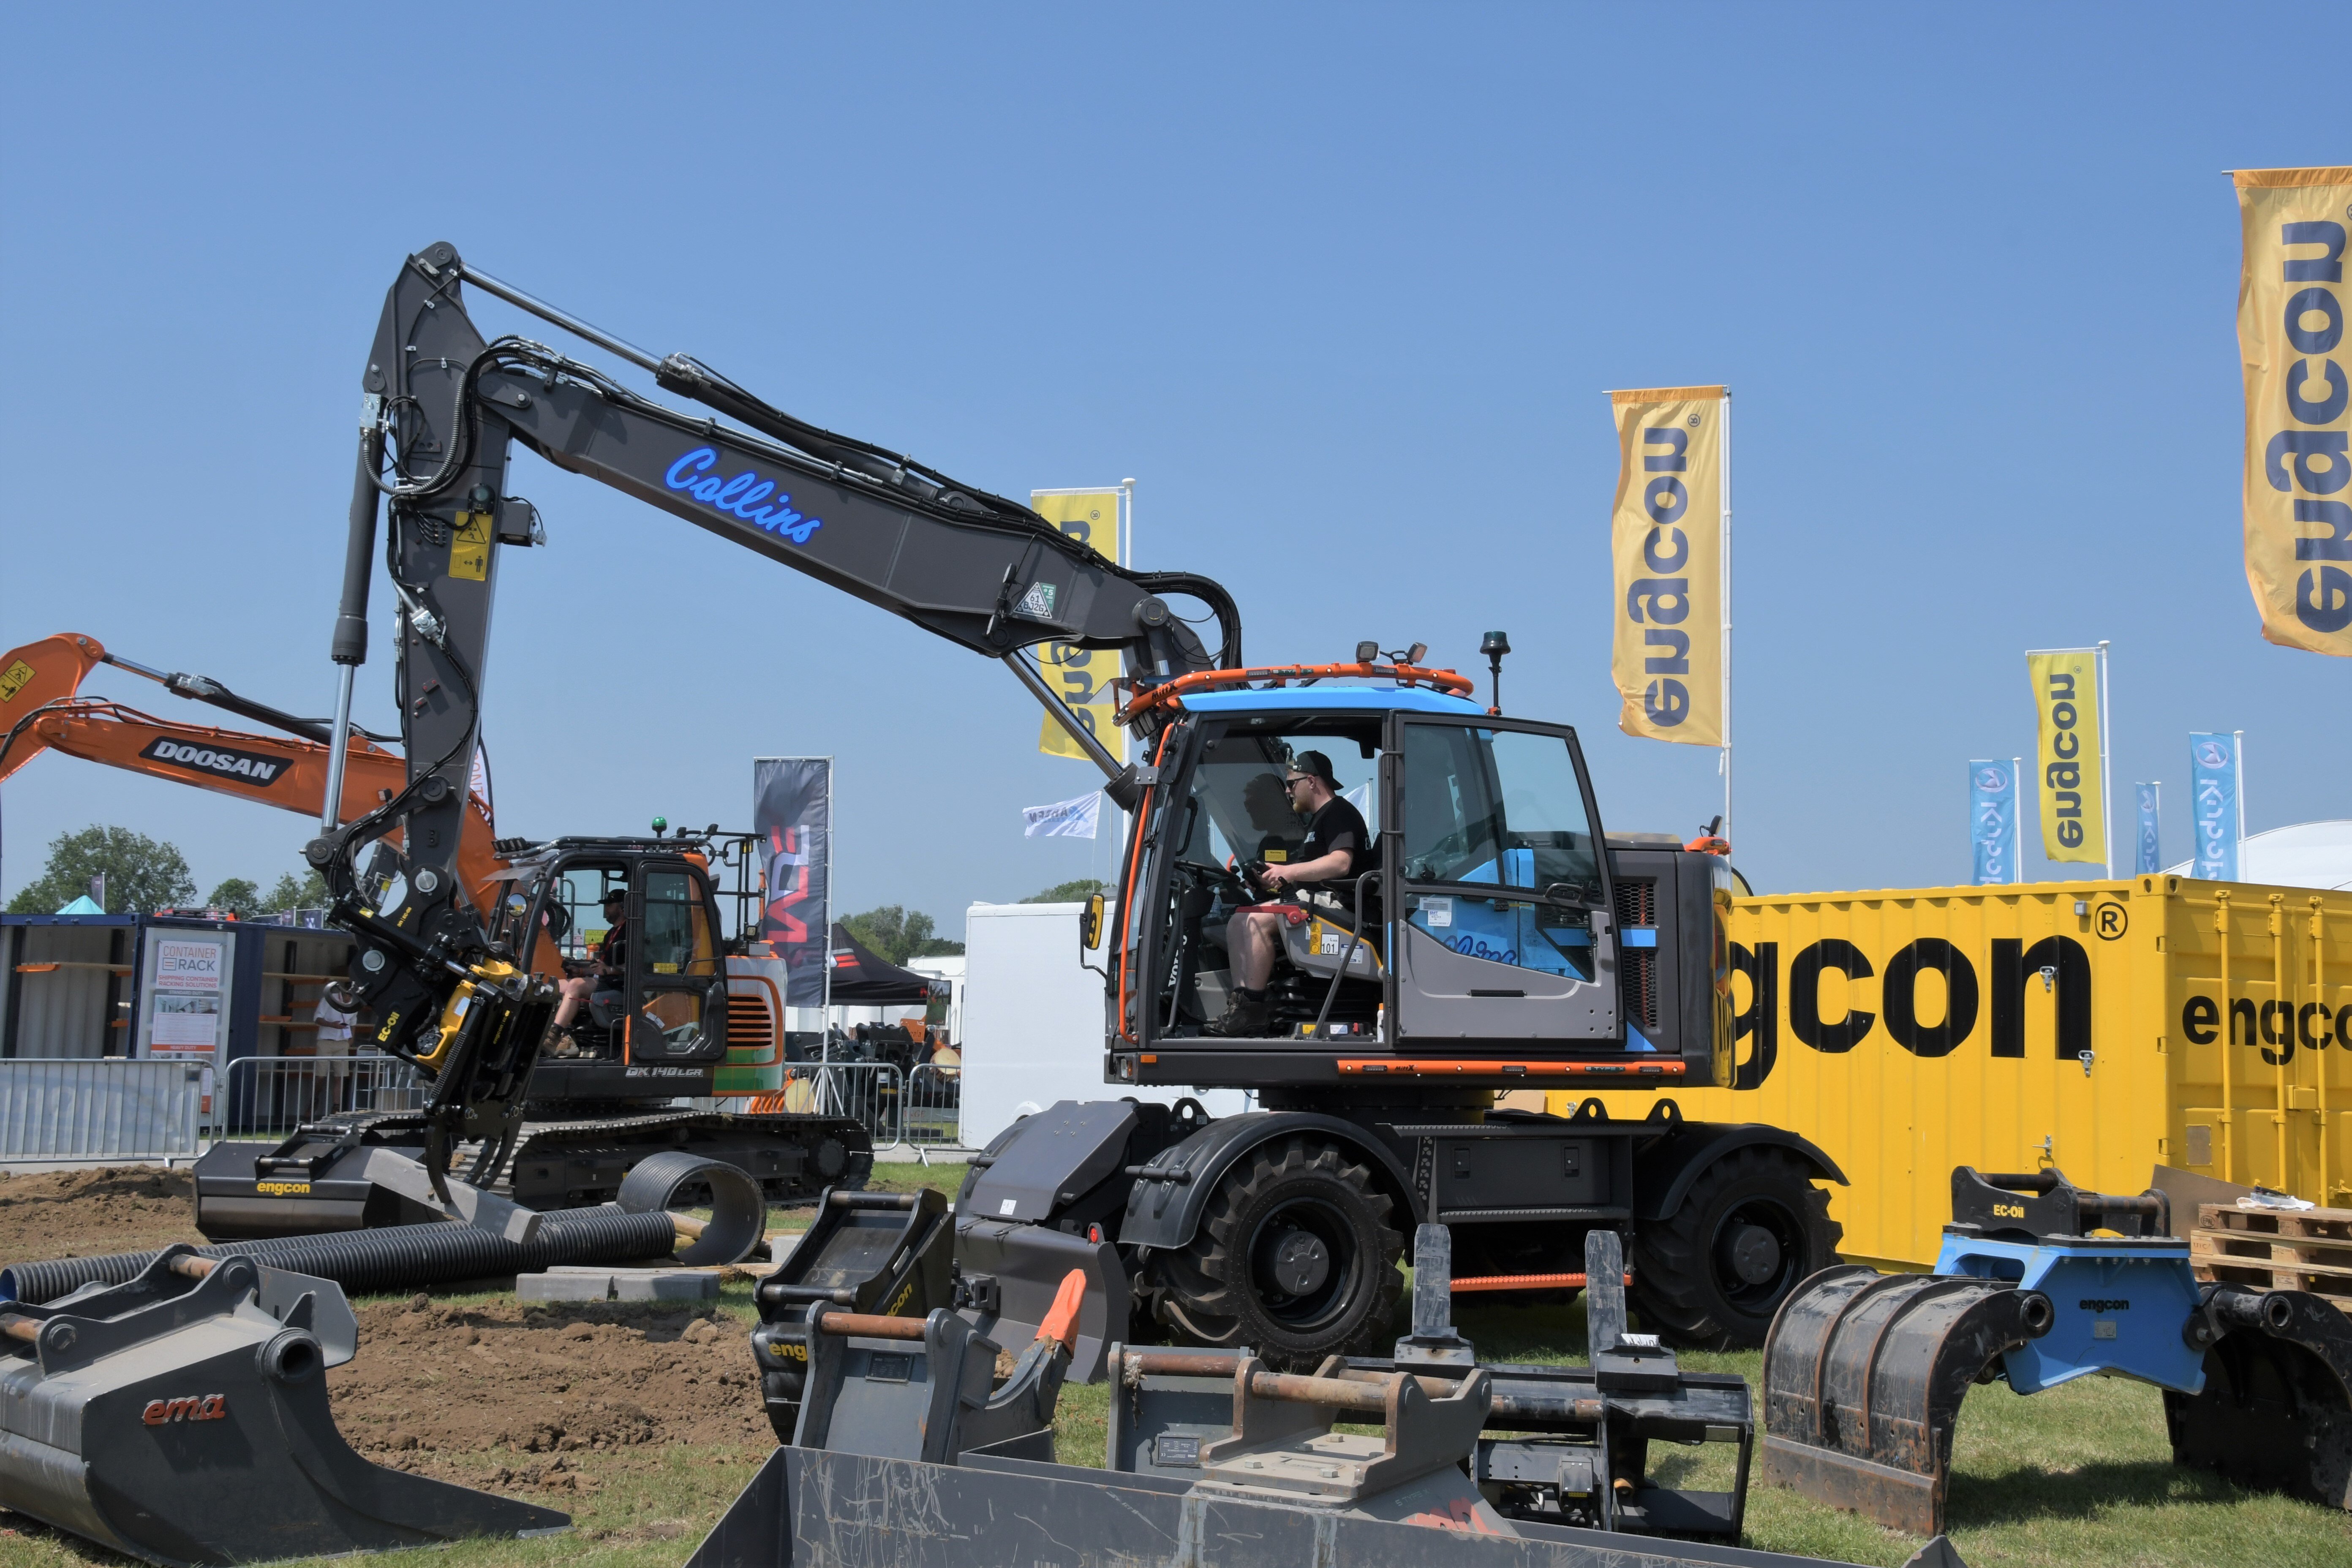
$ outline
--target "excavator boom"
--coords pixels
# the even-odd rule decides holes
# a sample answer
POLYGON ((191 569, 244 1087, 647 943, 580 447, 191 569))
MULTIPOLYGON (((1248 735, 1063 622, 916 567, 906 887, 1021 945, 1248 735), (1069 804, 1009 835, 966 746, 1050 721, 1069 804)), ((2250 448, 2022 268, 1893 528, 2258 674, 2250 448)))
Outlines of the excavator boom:
POLYGON ((1131 685, 1148 686, 1242 658, 1239 616, 1224 590, 1205 577, 1129 572, 1019 504, 957 481, 911 458, 797 420, 686 354, 656 357, 471 267, 445 242, 409 257, 389 289, 365 371, 359 447, 331 658, 341 667, 321 833, 305 851, 337 899, 330 918, 358 939, 352 984, 383 1020, 373 1042, 435 1076, 426 1163, 438 1179, 458 1138, 496 1139, 510 1129, 552 999, 551 987, 522 983, 453 875, 467 816, 465 770, 478 742, 488 667, 489 627, 501 545, 529 546, 545 538, 536 509, 507 487, 508 452, 518 442, 560 468, 592 478, 1008 666, 1108 778, 1108 792, 1124 806, 1139 799, 1151 770, 1118 763, 1024 653, 1049 641, 1122 653, 1131 685), (335 779, 357 665, 364 661, 380 524, 385 569, 398 600, 395 685, 407 776, 401 790, 350 820, 335 779), (644 395, 601 370, 518 335, 486 340, 466 311, 468 283, 614 353, 731 422, 683 412, 644 395), (1161 595, 1198 599, 1220 629, 1214 656, 1161 595), (401 854, 362 877, 357 857, 397 826, 405 831, 401 854))

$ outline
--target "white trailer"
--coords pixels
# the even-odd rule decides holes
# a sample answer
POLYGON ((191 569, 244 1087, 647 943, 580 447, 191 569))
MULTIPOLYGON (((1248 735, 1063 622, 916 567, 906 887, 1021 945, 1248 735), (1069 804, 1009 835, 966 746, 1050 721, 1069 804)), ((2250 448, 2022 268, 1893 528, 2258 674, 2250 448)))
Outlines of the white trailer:
MULTIPOLYGON (((1084 905, 1075 903, 971 905, 967 911, 960 1045, 962 1057, 961 1142, 982 1148, 1013 1122, 1063 1100, 1128 1098, 1172 1104, 1186 1092, 1174 1088, 1106 1088, 1103 1070, 1105 1015, 1102 975, 1079 963, 1078 925, 1084 905)), ((1251 1109, 1244 1092, 1223 1089, 1195 1094, 1213 1117, 1251 1109)), ((1116 929, 1116 920, 1106 914, 1106 929, 1116 929)))

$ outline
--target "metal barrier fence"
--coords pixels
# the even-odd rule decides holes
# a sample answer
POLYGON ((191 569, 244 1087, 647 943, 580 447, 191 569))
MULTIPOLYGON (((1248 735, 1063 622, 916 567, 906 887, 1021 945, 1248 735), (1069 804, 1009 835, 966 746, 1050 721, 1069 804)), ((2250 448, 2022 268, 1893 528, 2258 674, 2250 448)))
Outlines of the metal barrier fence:
POLYGON ((339 1111, 421 1111, 429 1090, 409 1062, 372 1051, 347 1057, 246 1058, 231 1062, 215 1110, 214 1124, 224 1135, 285 1134, 302 1123, 339 1111))
POLYGON ((960 1144, 961 1106, 961 1069, 957 1067, 944 1067, 926 1063, 916 1066, 908 1078, 898 1101, 898 1141, 916 1145, 953 1147, 960 1144))
POLYGON ((197 1152, 205 1068, 179 1060, 129 1060, 118 1058, 18 1058, 0 1061, 0 1161, 109 1161, 193 1157, 197 1152))
POLYGON ((818 1114, 856 1119, 878 1146, 897 1141, 902 1084, 896 1065, 877 1062, 819 1063, 791 1063, 780 1068, 784 1078, 781 1087, 743 1097, 736 1102, 738 1110, 750 1114, 818 1114))

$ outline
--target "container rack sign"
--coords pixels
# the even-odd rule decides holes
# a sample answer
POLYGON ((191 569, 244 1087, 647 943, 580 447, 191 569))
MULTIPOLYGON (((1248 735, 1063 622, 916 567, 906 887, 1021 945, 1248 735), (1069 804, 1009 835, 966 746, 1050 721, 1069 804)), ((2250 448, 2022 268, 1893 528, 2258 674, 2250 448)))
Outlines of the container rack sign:
POLYGON ((2243 257, 2238 317, 2245 398, 2243 540, 2246 574, 2266 640, 2278 646, 2352 657, 2352 353, 2345 351, 2347 223, 2352 223, 2352 167, 2237 171, 2232 174, 2241 210, 2243 257))
MULTIPOLYGON (((1127 734, 1115 721, 1118 706, 1113 681, 1123 673, 1119 653, 1058 641, 1046 644, 1039 655, 1043 676, 1083 724, 1121 763, 1127 760, 1127 734)), ((1126 511, 1129 492, 1123 487, 1115 489, 1040 489, 1031 491, 1031 509, 1067 536, 1120 565, 1127 564, 1126 511)), ((1046 754, 1085 761, 1090 760, 1055 717, 1049 712, 1043 717, 1038 749, 1046 754)))
POLYGON ((151 939, 146 980, 145 1055, 151 1058, 189 1059, 211 1062, 219 1059, 230 963, 228 939, 159 934, 151 939))

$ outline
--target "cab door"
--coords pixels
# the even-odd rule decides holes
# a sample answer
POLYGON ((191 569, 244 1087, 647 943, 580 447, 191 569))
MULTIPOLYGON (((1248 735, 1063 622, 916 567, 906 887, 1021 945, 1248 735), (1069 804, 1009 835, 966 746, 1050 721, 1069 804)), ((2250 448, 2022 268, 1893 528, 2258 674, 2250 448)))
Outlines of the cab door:
POLYGON ((1622 1045, 1612 898, 1602 830, 1573 730, 1486 718, 1470 721, 1400 714, 1392 722, 1385 807, 1393 929, 1394 1040, 1398 1047, 1552 1044, 1570 1049, 1622 1045))
POLYGON ((640 863, 631 889, 630 910, 635 930, 628 958, 628 1059, 633 1062, 715 1062, 724 1059, 726 1048, 725 983, 715 901, 701 869, 683 861, 652 860, 640 863))

